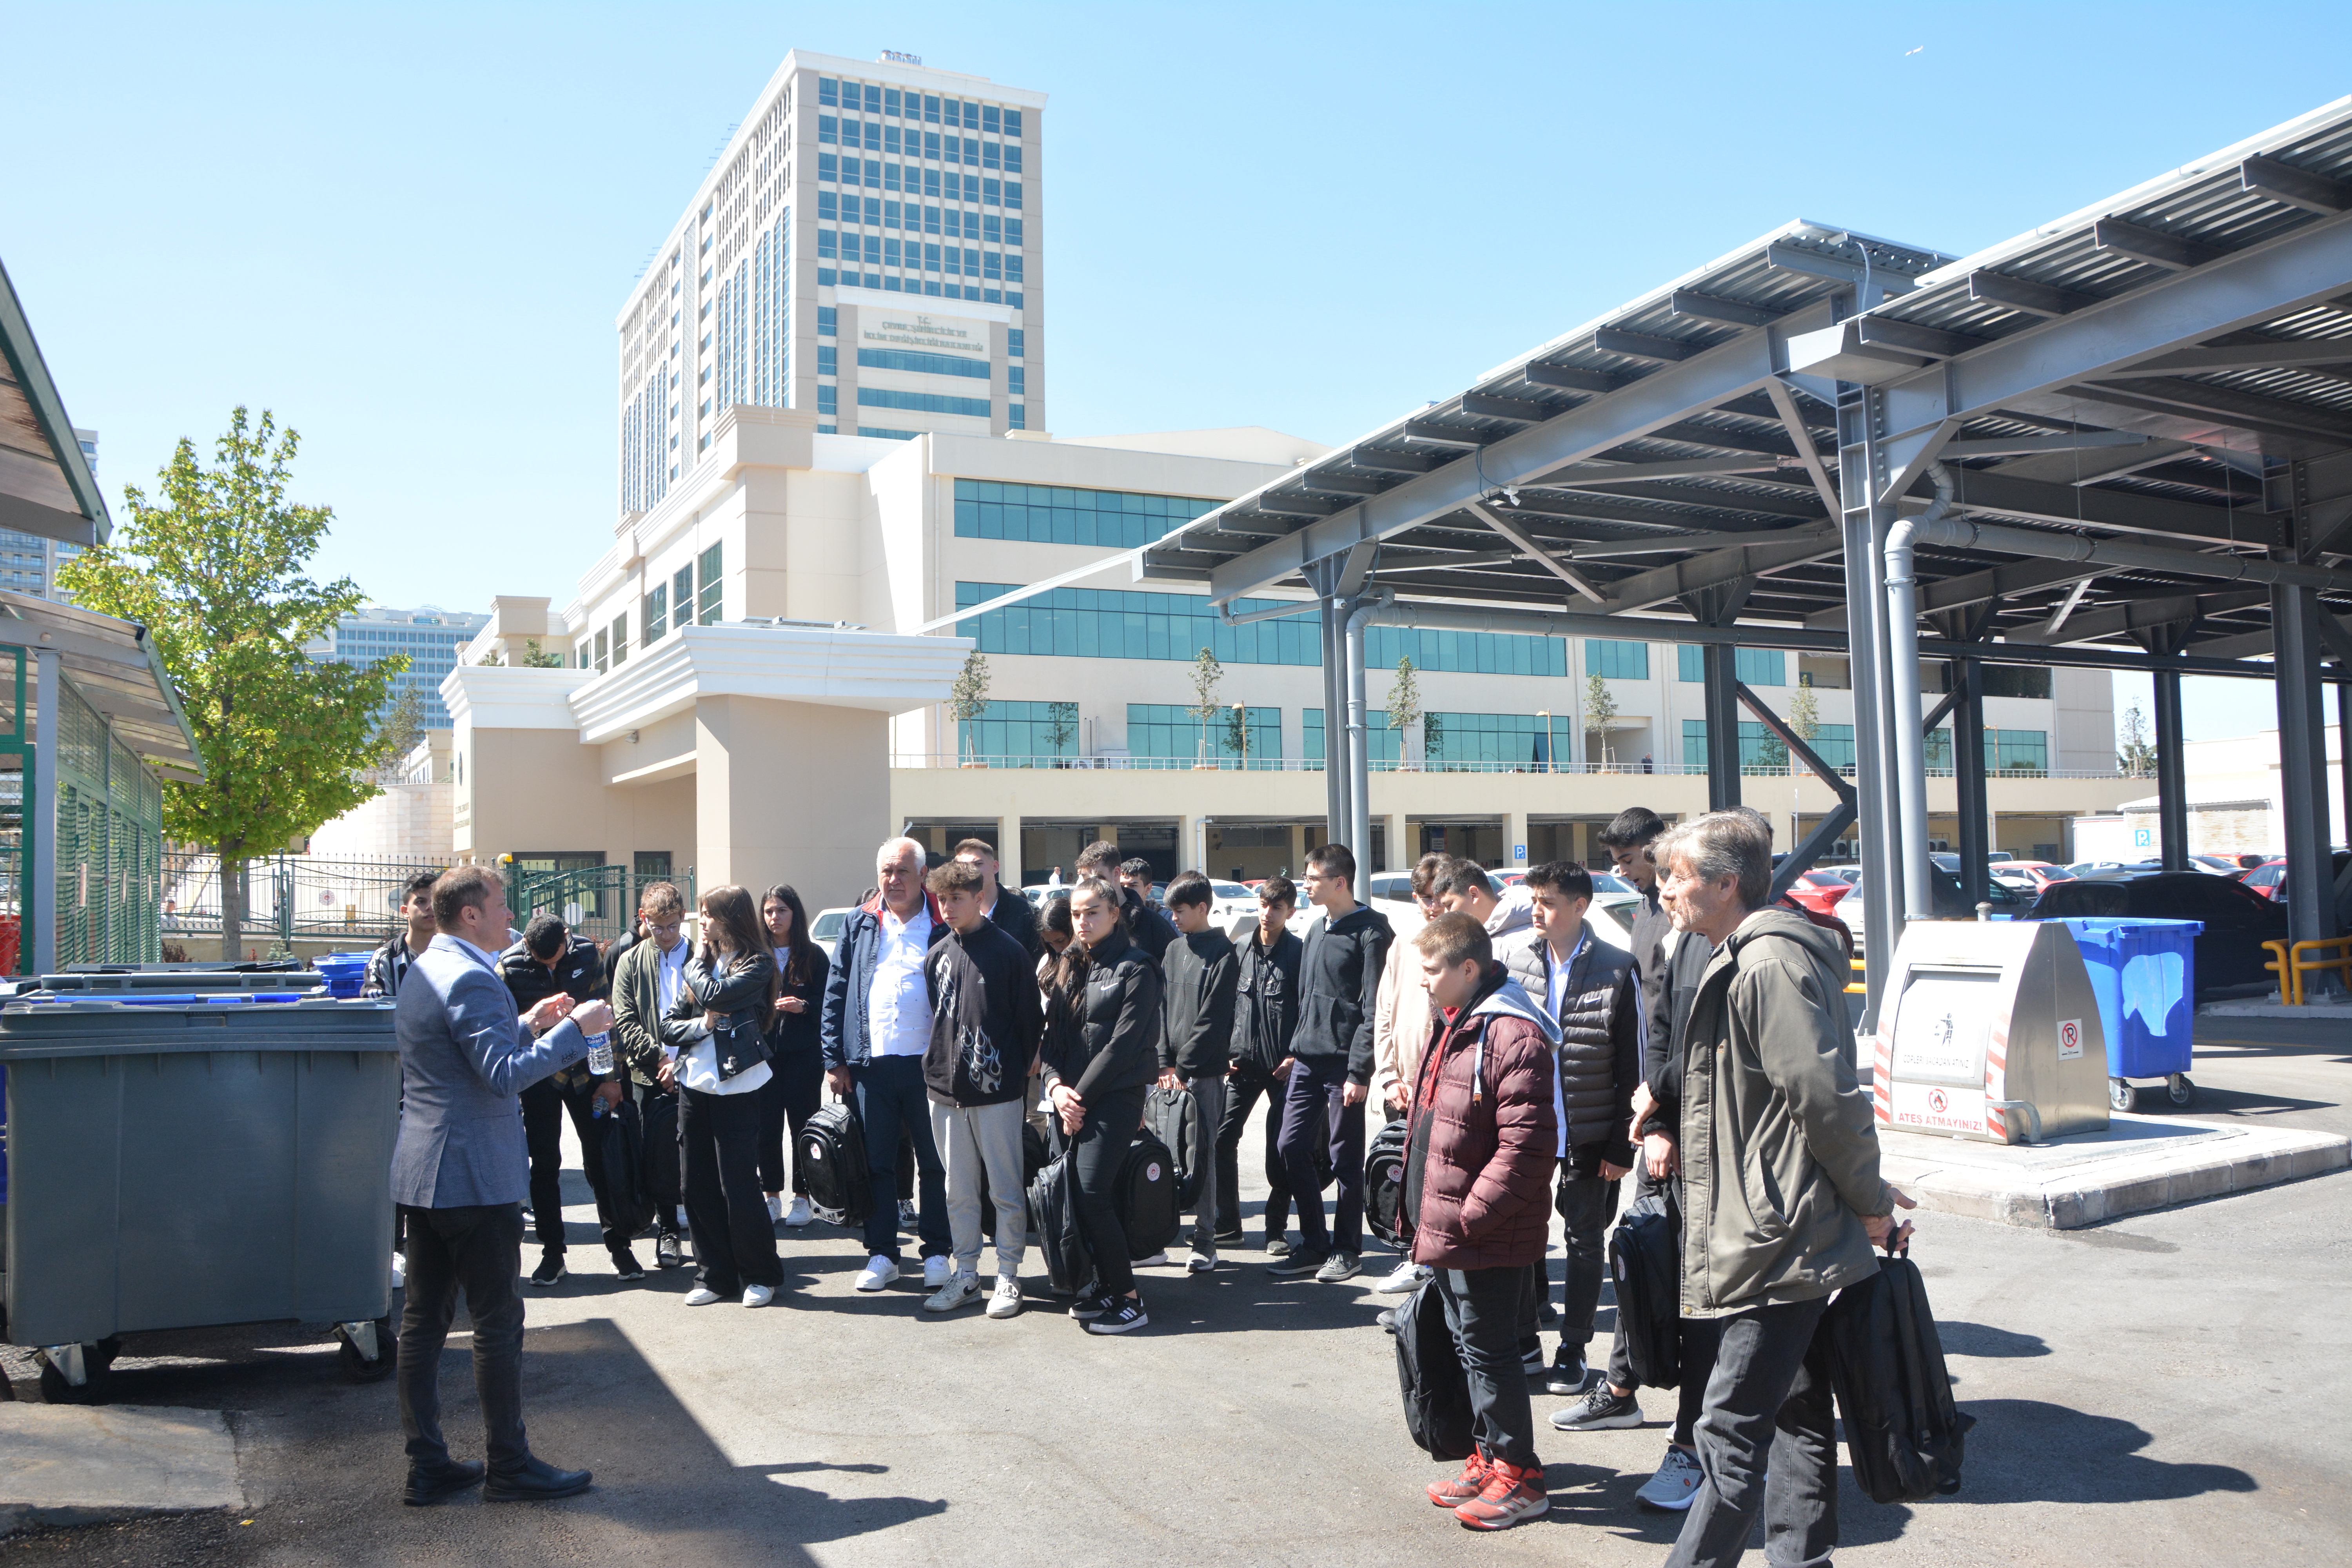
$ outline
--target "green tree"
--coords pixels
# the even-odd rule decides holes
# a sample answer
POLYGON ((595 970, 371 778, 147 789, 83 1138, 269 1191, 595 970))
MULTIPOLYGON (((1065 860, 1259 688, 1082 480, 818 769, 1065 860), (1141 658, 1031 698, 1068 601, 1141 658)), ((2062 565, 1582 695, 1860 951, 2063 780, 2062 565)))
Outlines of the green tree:
POLYGON ((1248 747, 1247 710, 1244 704, 1234 703, 1224 709, 1224 725, 1223 748, 1226 753, 1241 758, 1243 766, 1246 766, 1248 747))
POLYGON ((1072 745, 1077 735, 1078 704, 1069 701, 1055 701, 1047 704, 1048 721, 1045 738, 1058 758, 1072 745))
POLYGON ((2123 718, 2117 756, 2118 773, 2130 777, 2152 777, 2157 768, 2157 749, 2147 733, 2146 719, 2137 703, 2127 706, 2123 718))
POLYGON ((1609 727, 1619 712, 1606 681, 1601 676, 1595 674, 1589 678, 1586 698, 1583 729, 1588 735, 1599 735, 1601 746, 1603 769, 1610 764, 1609 727))
MULTIPOLYGON (((1423 718, 1417 682, 1417 670, 1407 655, 1400 658, 1391 683, 1385 710, 1391 729, 1398 736, 1401 763, 1405 754, 1405 738, 1412 726, 1423 718)), ((1423 733, 1424 756, 1429 756, 1428 735, 1423 733)))
POLYGON ((563 668, 566 662, 562 655, 543 650, 538 638, 526 639, 526 647, 522 662, 523 668, 563 668))
POLYGON ((1220 705, 1217 700, 1217 689, 1223 675, 1222 666, 1212 648, 1204 646, 1200 650, 1193 664, 1192 681, 1197 699, 1188 710, 1200 727, 1199 765, 1207 766, 1208 725, 1219 715, 1220 705))
POLYGON ((396 766, 425 735, 423 707, 413 689, 404 687, 387 711, 378 730, 378 738, 383 747, 382 765, 387 768, 396 766))
POLYGON ((266 411, 256 425, 239 405, 208 467, 184 437, 160 475, 160 503, 131 486, 124 492, 131 517, 108 544, 88 549, 60 570, 58 584, 82 606, 146 626, 181 696, 205 769, 201 781, 164 781, 165 837, 213 848, 222 868, 223 958, 239 957, 246 917, 246 865, 381 792, 364 774, 383 762, 389 739, 374 721, 409 660, 398 655, 362 665, 316 661, 302 650, 364 603, 359 586, 348 578, 319 584, 304 571, 332 521, 330 508, 289 503, 285 492, 299 438, 266 411))
POLYGON ((966 724, 983 717, 989 705, 990 669, 985 657, 975 647, 970 653, 952 686, 948 705, 949 714, 961 731, 966 724))

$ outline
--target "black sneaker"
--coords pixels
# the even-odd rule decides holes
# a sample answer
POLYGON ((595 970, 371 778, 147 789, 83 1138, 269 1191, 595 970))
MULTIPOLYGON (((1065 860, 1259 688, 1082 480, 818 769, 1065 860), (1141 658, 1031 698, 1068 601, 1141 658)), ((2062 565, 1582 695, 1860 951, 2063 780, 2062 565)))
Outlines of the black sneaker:
POLYGON ((1244 1240, 1244 1233, 1237 1226, 1229 1229, 1221 1229, 1213 1233, 1212 1240, 1218 1245, 1242 1245, 1244 1240))
POLYGON ((1330 1260, 1328 1255, 1292 1252, 1285 1256, 1283 1261, 1267 1266, 1266 1271, 1271 1277, 1280 1279, 1299 1279, 1313 1277, 1330 1260))
POLYGON ((642 1280, 645 1277, 645 1270, 635 1258, 633 1250, 625 1248, 613 1255, 616 1277, 623 1281, 642 1280))
POLYGON ((1114 1299, 1107 1298, 1103 1303, 1106 1310, 1099 1315, 1087 1320, 1084 1325, 1086 1331, 1096 1334, 1112 1334, 1122 1333, 1148 1325, 1149 1320, 1139 1297, 1121 1297, 1114 1299))
POLYGON ((1544 1385, 1554 1395, 1574 1396, 1583 1394, 1591 1375, 1581 1355, 1562 1347, 1554 1356, 1544 1385))
POLYGON ((660 1269, 669 1269, 679 1266, 681 1262, 680 1238, 676 1233, 664 1233, 657 1238, 656 1252, 656 1267, 660 1269))
POLYGON ((1594 1386, 1577 1405, 1554 1412, 1549 1419, 1554 1429, 1564 1431, 1588 1431, 1640 1427, 1643 1415, 1633 1394, 1620 1396, 1612 1392, 1604 1379, 1594 1386))
POLYGON ((1068 1310, 1070 1317, 1084 1321, 1090 1321, 1112 1310, 1114 1300, 1109 1297, 1097 1294, 1079 1298, 1074 1300, 1068 1310))
POLYGON ((544 1288, 552 1287, 564 1277, 566 1271, 563 1254, 551 1252, 543 1255, 541 1262, 530 1277, 530 1283, 536 1287, 544 1288))

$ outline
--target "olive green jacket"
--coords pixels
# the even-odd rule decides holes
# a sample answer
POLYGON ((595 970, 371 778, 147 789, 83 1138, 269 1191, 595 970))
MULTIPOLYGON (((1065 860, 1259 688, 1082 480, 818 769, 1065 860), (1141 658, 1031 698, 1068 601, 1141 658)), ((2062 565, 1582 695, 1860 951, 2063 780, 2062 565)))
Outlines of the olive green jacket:
POLYGON ((1889 1214, 1871 1102, 1859 1089, 1843 992, 1849 965, 1837 937, 1785 909, 1769 908, 1749 914, 1714 955, 1699 980, 1686 1024, 1680 1124, 1685 1194, 1682 1308, 1685 1317, 1717 1317, 1758 1306, 1817 1298, 1870 1276, 1877 1267, 1862 1217, 1889 1214))
POLYGON ((665 1056, 660 1042, 657 968, 660 953, 658 944, 649 937, 632 943, 614 970, 610 996, 614 1013, 613 1039, 622 1061, 627 1065, 632 1078, 640 1084, 654 1085, 665 1056))

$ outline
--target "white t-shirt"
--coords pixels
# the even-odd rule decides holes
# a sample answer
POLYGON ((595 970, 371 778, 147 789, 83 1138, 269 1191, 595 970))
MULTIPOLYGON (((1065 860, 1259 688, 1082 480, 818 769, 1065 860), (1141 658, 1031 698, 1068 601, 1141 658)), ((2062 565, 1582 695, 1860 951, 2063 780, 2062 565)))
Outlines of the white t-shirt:
POLYGON ((928 1048, 932 1019, 923 967, 934 925, 926 905, 909 921, 901 921, 886 905, 880 915, 877 963, 867 995, 871 1054, 877 1057, 923 1056, 928 1048))
MULTIPOLYGON (((667 952, 656 951, 657 1017, 666 1019, 675 1005, 682 986, 683 972, 690 955, 691 944, 681 937, 678 942, 667 952)), ((663 1049, 666 1056, 674 1058, 677 1054, 676 1047, 664 1044, 663 1049)))

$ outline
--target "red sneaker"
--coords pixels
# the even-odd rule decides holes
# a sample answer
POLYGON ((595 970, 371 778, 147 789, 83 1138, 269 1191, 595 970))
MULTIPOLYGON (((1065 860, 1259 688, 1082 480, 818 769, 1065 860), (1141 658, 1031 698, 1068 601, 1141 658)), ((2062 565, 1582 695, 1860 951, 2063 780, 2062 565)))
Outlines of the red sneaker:
POLYGON ((1500 1531, 1548 1512, 1549 1498, 1541 1465, 1521 1467, 1496 1460, 1490 1465, 1487 1483, 1477 1497, 1456 1507, 1455 1515, 1465 1527, 1481 1531, 1500 1531))
POLYGON ((1476 1499, 1484 1490, 1489 1479, 1488 1462, 1483 1453, 1474 1450, 1457 1478, 1431 1483, 1426 1489, 1429 1499, 1436 1506, 1452 1509, 1476 1499))

